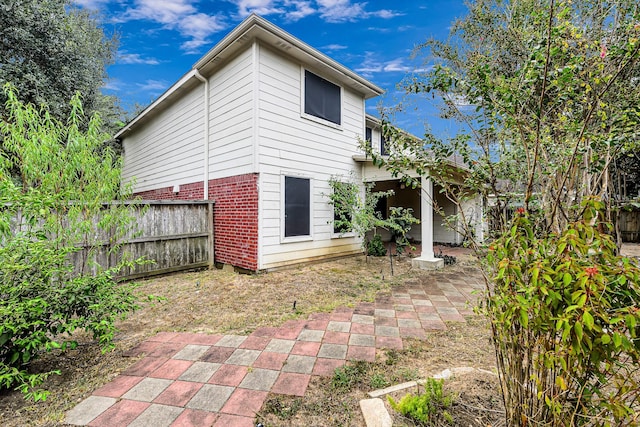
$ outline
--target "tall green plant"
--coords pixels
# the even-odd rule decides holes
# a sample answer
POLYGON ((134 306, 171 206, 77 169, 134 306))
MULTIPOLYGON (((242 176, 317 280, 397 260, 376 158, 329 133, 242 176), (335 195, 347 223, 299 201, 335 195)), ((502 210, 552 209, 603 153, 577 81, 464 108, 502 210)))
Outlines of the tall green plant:
POLYGON ((137 308, 133 284, 118 284, 114 278, 120 269, 132 263, 119 255, 120 240, 134 225, 129 205, 113 203, 117 199, 129 197, 131 189, 120 186, 120 163, 109 149, 104 149, 103 142, 108 137, 100 133, 100 118, 94 115, 85 122, 79 95, 73 99, 68 123, 57 122, 46 110, 38 110, 32 105, 23 105, 9 87, 5 87, 7 116, 0 124, 0 249, 0 387, 16 388, 37 400, 46 398, 46 392, 37 389, 50 373, 30 373, 28 364, 44 351, 76 345, 70 335, 78 328, 90 330, 106 351, 112 346, 116 319, 137 308), (97 254, 106 248, 110 258, 121 259, 109 268, 95 263, 97 254))
POLYGON ((627 258, 616 256, 616 246, 611 236, 601 231, 608 226, 601 222, 604 203, 588 199, 582 220, 570 224, 561 235, 536 236, 532 221, 523 210, 519 211, 509 232, 491 244, 487 259, 495 288, 486 301, 486 310, 491 319, 502 388, 507 391, 505 404, 509 425, 539 425, 562 426, 586 425, 597 426, 632 426, 640 422, 640 308, 640 269, 627 258))
POLYGON ((369 241, 366 236, 370 232, 376 234, 376 230, 380 228, 390 231, 396 237, 396 243, 405 248, 408 244, 406 236, 412 225, 420 222, 413 216, 411 208, 394 207, 390 208, 391 214, 386 220, 376 209, 379 200, 394 195, 393 190, 373 192, 374 183, 364 183, 365 191, 363 198, 360 192, 360 186, 351 180, 345 182, 341 177, 330 177, 329 184, 332 190, 328 197, 334 209, 334 229, 343 232, 353 232, 362 239, 363 249, 368 254, 369 241))

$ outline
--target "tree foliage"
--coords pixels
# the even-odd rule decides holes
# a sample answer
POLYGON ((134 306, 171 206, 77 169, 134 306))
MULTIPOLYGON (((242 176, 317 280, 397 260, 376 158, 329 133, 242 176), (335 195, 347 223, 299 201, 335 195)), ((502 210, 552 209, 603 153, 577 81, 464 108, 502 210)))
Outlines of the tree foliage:
MULTIPOLYGON (((333 177, 328 181, 332 191, 328 196, 334 211, 334 230, 340 233, 353 232, 362 239, 363 249, 369 255, 371 242, 367 237, 368 233, 373 232, 375 236, 378 228, 390 231, 395 239, 398 248, 405 248, 408 244, 407 235, 412 225, 420 222, 413 215, 412 208, 396 207, 391 207, 389 216, 385 218, 376 210, 379 200, 386 198, 394 194, 393 190, 381 191, 376 192, 372 191, 374 183, 365 183, 365 193, 363 198, 359 186, 353 181, 345 181, 339 177, 333 177)), ((380 250, 375 252, 379 254, 380 250)))
MULTIPOLYGON (((115 108, 115 99, 103 96, 100 91, 106 77, 106 66, 113 61, 116 45, 116 38, 107 38, 94 17, 87 12, 79 10, 70 0, 3 0, 0 4, 0 87, 9 82, 13 85, 20 100, 39 106, 46 106, 50 114, 63 121, 70 113, 70 100, 78 92, 82 94, 84 109, 89 113, 96 111, 109 112, 115 108)), ((0 105, 4 106, 7 97, 0 93, 0 105)), ((4 110, 0 106, 0 116, 4 110)))
MULTIPOLYGON (((428 134, 422 142, 407 138, 386 122, 384 127, 391 154, 386 158, 368 150, 375 163, 410 182, 409 169, 428 175, 447 192, 464 215, 463 204, 470 192, 482 194, 492 206, 495 243, 490 246, 483 268, 487 282, 486 312, 491 321, 509 426, 638 425, 638 303, 640 296, 637 266, 619 255, 609 236, 619 180, 611 173, 613 162, 638 151, 640 124, 640 11, 637 1, 476 0, 469 4, 469 14, 453 24, 449 41, 430 40, 417 52, 426 56, 430 66, 426 73, 409 77, 403 84, 409 96, 431 96, 440 100, 443 117, 459 121, 463 130, 445 141, 428 134), (465 177, 462 187, 456 177, 465 177)), ((466 237, 483 256, 486 248, 476 238, 465 219, 466 237)))
POLYGON ((42 352, 76 345, 70 335, 78 328, 89 330, 105 349, 109 348, 115 332, 115 321, 138 306, 133 292, 134 284, 117 284, 115 277, 121 268, 133 263, 119 253, 122 236, 134 227, 130 206, 112 202, 131 194, 128 188, 120 189, 120 162, 111 150, 102 146, 108 136, 100 132, 100 119, 96 114, 86 121, 79 98, 73 98, 69 120, 65 124, 52 117, 47 111, 23 104, 9 88, 5 88, 7 118, 0 122, 0 139, 3 149, 0 153, 0 388, 16 388, 36 400, 46 398, 46 392, 36 389, 51 372, 35 373, 28 370, 28 364, 42 352), (119 261, 107 269, 96 264, 96 253, 106 251, 119 261))

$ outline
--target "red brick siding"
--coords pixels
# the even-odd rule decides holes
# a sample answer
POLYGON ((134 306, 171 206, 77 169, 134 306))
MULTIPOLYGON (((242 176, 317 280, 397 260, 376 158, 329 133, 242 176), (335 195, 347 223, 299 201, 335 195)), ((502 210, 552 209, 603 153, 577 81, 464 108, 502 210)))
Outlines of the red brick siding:
POLYGON ((219 179, 209 181, 209 197, 215 201, 214 212, 215 254, 216 262, 221 262, 254 271, 258 269, 258 174, 247 174, 219 179))
MULTIPOLYGON (((247 174, 209 181, 209 198, 215 202, 214 209, 214 250, 216 262, 224 263, 254 271, 258 270, 258 174, 247 174)), ((168 187, 136 193, 135 195, 148 200, 202 200, 204 196, 203 182, 180 185, 178 194, 173 192, 173 187, 168 187)))
POLYGON ((179 186, 179 193, 173 193, 173 186, 136 193, 134 195, 146 200, 203 200, 204 194, 204 187, 202 182, 196 182, 198 183, 183 184, 179 186))

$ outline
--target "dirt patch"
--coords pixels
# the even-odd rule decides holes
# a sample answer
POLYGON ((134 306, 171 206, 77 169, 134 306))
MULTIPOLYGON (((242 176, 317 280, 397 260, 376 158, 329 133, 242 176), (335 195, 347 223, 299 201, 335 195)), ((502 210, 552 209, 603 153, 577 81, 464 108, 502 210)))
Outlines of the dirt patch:
MULTIPOLYGON (((146 303, 142 309, 120 323, 114 351, 103 354, 87 334, 77 334, 79 348, 65 353, 56 352, 42 355, 31 367, 34 371, 60 370, 61 375, 52 375, 43 387, 52 392, 46 402, 26 402, 18 392, 0 391, 0 418, 5 426, 38 426, 61 425, 66 412, 134 363, 136 359, 124 356, 127 352, 145 339, 161 331, 172 331, 247 334, 262 326, 279 326, 289 319, 306 319, 313 312, 328 312, 339 306, 352 306, 363 301, 373 301, 377 294, 384 294, 407 281, 437 280, 440 275, 468 269, 469 265, 448 266, 444 272, 429 272, 413 270, 408 257, 394 262, 394 273, 392 277, 388 258, 366 258, 360 256, 258 275, 241 275, 220 270, 189 272, 140 282, 140 293, 161 296, 163 300, 153 303, 146 303)), ((368 379, 347 394, 332 393, 331 379, 314 378, 299 407, 285 420, 272 413, 274 425, 363 425, 357 401, 379 385, 429 376, 451 366, 470 366, 492 369, 495 364, 485 321, 474 317, 466 324, 450 324, 447 331, 429 333, 426 341, 410 341, 403 352, 379 352, 376 365, 379 372, 368 370, 368 379)), ((281 398, 282 404, 286 404, 287 398, 281 398)))

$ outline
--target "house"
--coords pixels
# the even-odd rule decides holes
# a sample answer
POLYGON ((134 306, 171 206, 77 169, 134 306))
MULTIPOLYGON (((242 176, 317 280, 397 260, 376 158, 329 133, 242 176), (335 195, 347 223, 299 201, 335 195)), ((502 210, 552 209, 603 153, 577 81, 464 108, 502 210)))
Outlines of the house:
MULTIPOLYGON (((380 138, 379 123, 365 113, 365 101, 383 93, 382 89, 255 14, 248 17, 207 53, 176 83, 114 136, 122 141, 124 152, 123 181, 134 183, 134 193, 144 199, 214 200, 215 258, 218 262, 253 271, 273 269, 291 264, 362 252, 358 236, 334 233, 332 206, 328 203, 329 177, 353 175, 357 181, 370 180, 380 181, 380 185, 396 185, 393 179, 373 167, 358 148, 358 140, 367 137, 380 138)), ((433 191, 428 179, 423 179, 424 194, 398 192, 398 198, 409 198, 424 225, 415 237, 422 242, 424 265, 437 266, 441 261, 433 257, 432 242, 443 230, 431 226, 433 215, 429 199, 433 191)))

